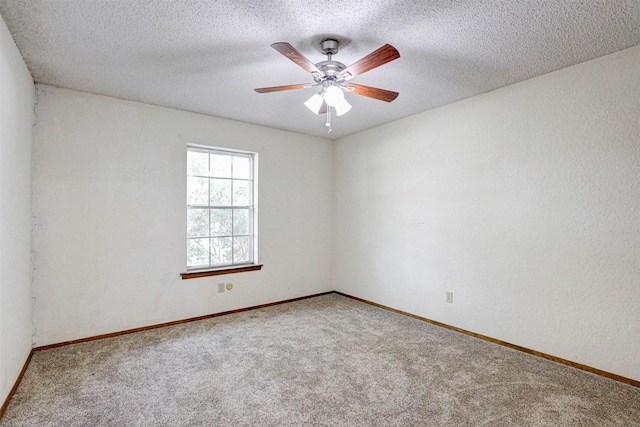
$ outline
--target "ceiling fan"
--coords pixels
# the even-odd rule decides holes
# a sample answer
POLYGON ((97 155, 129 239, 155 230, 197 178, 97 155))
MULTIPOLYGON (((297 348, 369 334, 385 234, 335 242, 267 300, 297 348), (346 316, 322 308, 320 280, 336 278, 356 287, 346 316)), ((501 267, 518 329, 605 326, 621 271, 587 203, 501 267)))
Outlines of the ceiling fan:
POLYGON ((349 83, 347 82, 355 77, 400 57, 399 52, 393 46, 386 44, 348 67, 337 61, 332 60, 332 56, 338 52, 339 42, 334 39, 327 39, 321 42, 321 53, 329 56, 327 60, 314 64, 290 44, 285 42, 274 43, 270 46, 311 74, 314 83, 299 84, 260 88, 254 90, 260 93, 266 93, 316 87, 320 90, 304 103, 314 114, 326 114, 326 124, 331 134, 331 111, 333 106, 338 117, 350 111, 351 106, 344 97, 344 91, 388 102, 394 101, 399 93, 374 87, 349 83))

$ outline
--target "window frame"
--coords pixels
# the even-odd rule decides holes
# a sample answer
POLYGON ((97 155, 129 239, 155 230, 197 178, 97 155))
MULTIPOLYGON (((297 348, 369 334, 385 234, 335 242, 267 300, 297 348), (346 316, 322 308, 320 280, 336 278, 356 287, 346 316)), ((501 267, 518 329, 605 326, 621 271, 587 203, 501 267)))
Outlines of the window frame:
POLYGON ((257 264, 258 256, 258 235, 257 231, 258 213, 257 203, 258 165, 258 153, 249 151, 213 146, 187 144, 187 163, 185 178, 185 186, 187 190, 185 204, 186 245, 185 250, 186 273, 181 273, 182 279, 245 271, 251 271, 261 269, 261 265, 257 264), (200 209, 206 210, 209 219, 208 236, 189 236, 189 222, 190 212, 200 209), (208 263, 189 266, 189 241, 198 239, 208 239, 209 258, 208 263), (231 199, 228 205, 211 205, 211 185, 213 179, 229 181, 231 199), (229 238, 231 242, 231 262, 214 263, 212 259, 211 246, 213 238, 229 238), (230 235, 214 235, 211 226, 211 217, 213 209, 230 211, 230 235), (207 179, 207 203, 191 203, 188 199, 189 178, 207 179), (208 154, 208 172, 204 175, 191 173, 188 167, 188 152, 198 152, 208 154), (211 174, 211 154, 230 156, 231 167, 229 176, 211 174), (234 195, 233 188, 234 182, 248 181, 249 194, 247 204, 234 205, 233 199, 234 195), (235 261, 234 239, 238 237, 247 237, 249 241, 248 260, 235 261), (240 233, 236 234, 233 225, 235 212, 241 210, 247 210, 249 220, 247 234, 240 233), (238 178, 233 176, 233 157, 249 159, 249 178, 238 178))

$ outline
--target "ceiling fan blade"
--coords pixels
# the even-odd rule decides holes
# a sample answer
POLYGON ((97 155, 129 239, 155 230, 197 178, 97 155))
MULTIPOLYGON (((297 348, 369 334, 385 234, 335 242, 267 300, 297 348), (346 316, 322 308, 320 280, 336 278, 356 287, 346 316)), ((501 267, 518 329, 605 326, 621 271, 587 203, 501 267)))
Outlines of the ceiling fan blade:
POLYGON ((319 75, 321 74, 320 70, 308 59, 290 44, 286 42, 278 42, 273 44, 270 46, 289 59, 308 72, 313 74, 315 73, 319 75))
POLYGON ((272 87, 258 88, 254 89, 256 92, 261 93, 266 93, 282 91, 300 89, 307 88, 311 86, 310 84, 296 84, 294 85, 289 85, 272 87))
POLYGON ((388 44, 387 44, 359 60, 342 71, 338 75, 339 78, 344 78, 348 80, 389 62, 390 62, 400 57, 400 55, 396 48, 388 44))
POLYGON ((390 102, 396 99, 399 94, 400 93, 396 92, 369 86, 354 84, 348 84, 347 89, 352 93, 376 99, 387 102, 390 102))

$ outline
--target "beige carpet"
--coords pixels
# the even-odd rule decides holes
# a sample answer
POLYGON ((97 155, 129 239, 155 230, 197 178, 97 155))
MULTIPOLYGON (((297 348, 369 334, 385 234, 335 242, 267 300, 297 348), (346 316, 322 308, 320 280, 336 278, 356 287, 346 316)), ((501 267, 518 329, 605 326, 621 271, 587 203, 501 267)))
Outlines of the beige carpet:
POLYGON ((438 327, 334 294, 286 304, 123 336, 37 352, 0 425, 2 426, 469 426, 640 426, 640 389, 438 327))

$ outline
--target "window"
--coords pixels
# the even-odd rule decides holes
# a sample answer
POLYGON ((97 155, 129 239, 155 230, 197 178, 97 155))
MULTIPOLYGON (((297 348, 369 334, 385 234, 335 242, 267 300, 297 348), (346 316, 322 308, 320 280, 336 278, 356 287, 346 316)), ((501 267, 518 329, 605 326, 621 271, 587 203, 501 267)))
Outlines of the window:
POLYGON ((255 210, 254 184, 255 154, 249 153, 192 146, 188 146, 187 151, 187 270, 207 269, 252 264, 256 261, 255 210))

